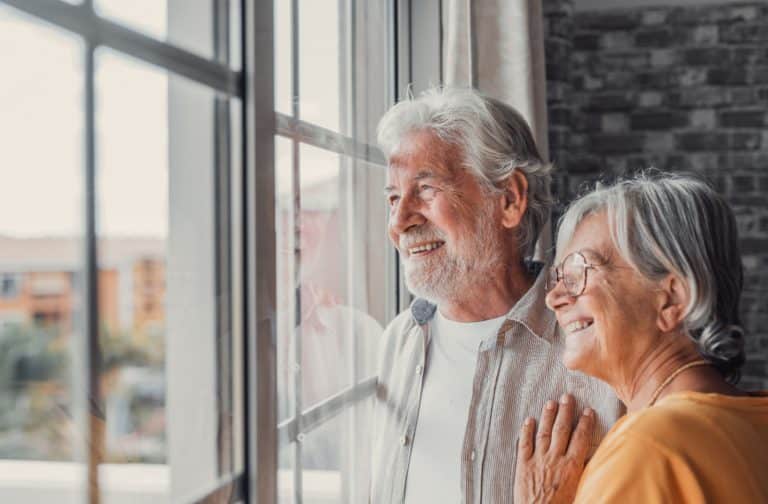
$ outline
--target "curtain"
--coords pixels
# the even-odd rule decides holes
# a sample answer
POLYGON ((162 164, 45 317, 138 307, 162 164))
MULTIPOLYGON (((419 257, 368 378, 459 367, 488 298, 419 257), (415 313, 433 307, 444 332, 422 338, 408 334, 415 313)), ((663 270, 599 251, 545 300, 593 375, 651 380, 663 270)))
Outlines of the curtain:
MULTIPOLYGON (((447 85, 474 87, 486 95, 512 105, 524 116, 531 126, 541 156, 548 162, 546 83, 542 5, 540 0, 443 0, 443 82, 447 85)), ((543 252, 551 248, 551 228, 549 222, 542 233, 534 256, 538 259, 545 259, 543 252)))

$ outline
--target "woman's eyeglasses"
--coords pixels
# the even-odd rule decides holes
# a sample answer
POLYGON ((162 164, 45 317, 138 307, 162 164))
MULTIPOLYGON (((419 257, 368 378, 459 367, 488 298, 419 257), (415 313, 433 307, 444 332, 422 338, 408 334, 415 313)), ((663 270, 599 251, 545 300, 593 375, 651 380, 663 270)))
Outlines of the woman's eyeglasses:
POLYGON ((559 265, 551 266, 548 271, 546 286, 547 291, 554 289, 561 279, 562 280, 568 294, 574 297, 580 296, 585 291, 587 280, 587 271, 591 269, 595 269, 595 266, 589 263, 585 257, 580 252, 573 252, 567 256, 559 265))

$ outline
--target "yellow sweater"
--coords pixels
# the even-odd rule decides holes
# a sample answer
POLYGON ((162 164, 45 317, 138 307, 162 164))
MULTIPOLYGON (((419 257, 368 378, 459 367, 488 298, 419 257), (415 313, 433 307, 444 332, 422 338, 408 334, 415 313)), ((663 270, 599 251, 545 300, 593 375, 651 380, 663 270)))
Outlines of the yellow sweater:
POLYGON ((768 503, 768 392, 739 397, 690 392, 668 395, 652 407, 625 416, 614 425, 598 448, 582 476, 575 502, 580 504, 609 503, 633 504, 678 503, 768 503))

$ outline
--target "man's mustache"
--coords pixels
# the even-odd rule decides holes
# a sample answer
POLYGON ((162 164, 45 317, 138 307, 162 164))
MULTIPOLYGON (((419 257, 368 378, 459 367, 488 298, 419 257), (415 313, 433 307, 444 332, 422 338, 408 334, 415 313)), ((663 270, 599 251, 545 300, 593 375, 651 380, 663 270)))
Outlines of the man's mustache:
POLYGON ((425 227, 422 226, 406 233, 400 236, 398 248, 401 250, 405 250, 415 245, 422 244, 426 242, 439 240, 446 241, 445 235, 438 229, 431 226, 425 227))

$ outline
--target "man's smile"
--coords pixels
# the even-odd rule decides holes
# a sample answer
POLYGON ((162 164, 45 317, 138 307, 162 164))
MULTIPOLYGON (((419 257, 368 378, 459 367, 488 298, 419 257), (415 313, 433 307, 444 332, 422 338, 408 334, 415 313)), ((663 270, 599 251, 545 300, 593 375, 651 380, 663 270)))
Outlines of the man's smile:
POLYGON ((422 243, 412 247, 407 247, 408 255, 411 256, 423 256, 429 254, 443 246, 446 243, 443 241, 431 241, 433 242, 422 243))

